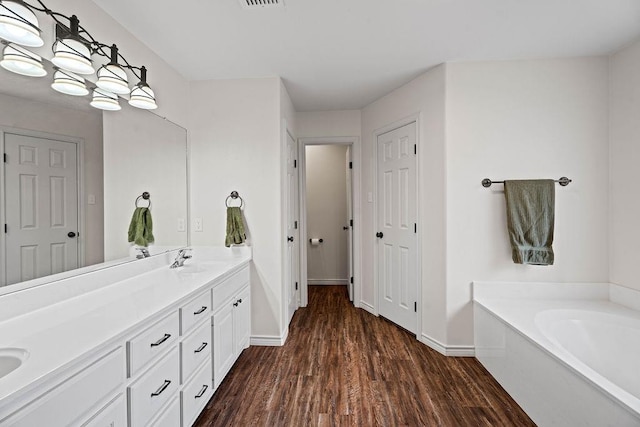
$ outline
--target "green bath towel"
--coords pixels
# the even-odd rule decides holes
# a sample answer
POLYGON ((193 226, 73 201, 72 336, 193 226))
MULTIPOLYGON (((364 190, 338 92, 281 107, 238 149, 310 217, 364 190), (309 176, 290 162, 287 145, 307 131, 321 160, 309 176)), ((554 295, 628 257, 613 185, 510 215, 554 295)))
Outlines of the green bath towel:
POLYGON ((128 232, 128 242, 132 242, 139 246, 147 247, 149 244, 154 242, 152 217, 150 210, 146 207, 137 207, 134 212, 131 221, 128 232))
POLYGON ((227 207, 227 220, 226 233, 225 246, 229 247, 233 244, 243 244, 246 238, 242 216, 242 212, 240 207, 227 207))
POLYGON ((507 210, 507 224, 512 250, 512 260, 518 264, 553 265, 554 261, 554 253, 552 247, 554 231, 555 185, 553 180, 508 180, 504 185, 507 210))

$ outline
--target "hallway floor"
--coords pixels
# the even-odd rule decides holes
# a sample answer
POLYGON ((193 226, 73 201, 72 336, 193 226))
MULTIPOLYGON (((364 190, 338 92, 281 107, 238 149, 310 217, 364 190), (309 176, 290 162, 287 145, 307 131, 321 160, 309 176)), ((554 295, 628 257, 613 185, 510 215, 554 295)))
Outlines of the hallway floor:
POLYGON ((417 341, 415 337, 391 323, 354 307, 349 303, 345 286, 311 286, 309 290, 309 306, 298 310, 290 326, 289 337, 284 347, 250 347, 244 351, 198 420, 195 426, 376 426, 536 426, 475 358, 447 358, 417 341))

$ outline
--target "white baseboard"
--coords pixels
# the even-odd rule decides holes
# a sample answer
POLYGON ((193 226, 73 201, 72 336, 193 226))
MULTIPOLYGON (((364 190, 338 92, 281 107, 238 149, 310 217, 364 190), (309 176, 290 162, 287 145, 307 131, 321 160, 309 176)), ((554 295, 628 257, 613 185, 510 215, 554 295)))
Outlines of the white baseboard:
POLYGON ((308 285, 346 285, 350 282, 349 281, 348 279, 308 279, 307 281, 308 285))
POLYGON ((446 356, 453 357, 475 357, 475 348, 472 346, 448 346, 430 337, 423 333, 419 341, 431 348, 446 356))
POLYGON ((282 332, 281 336, 251 336, 250 341, 250 345, 255 346, 277 346, 275 347, 283 346, 287 340, 289 331, 288 327, 282 332))
POLYGON ((360 303, 360 308, 364 309, 366 311, 375 316, 377 316, 377 314, 375 311, 374 307, 368 303, 361 300, 360 303))

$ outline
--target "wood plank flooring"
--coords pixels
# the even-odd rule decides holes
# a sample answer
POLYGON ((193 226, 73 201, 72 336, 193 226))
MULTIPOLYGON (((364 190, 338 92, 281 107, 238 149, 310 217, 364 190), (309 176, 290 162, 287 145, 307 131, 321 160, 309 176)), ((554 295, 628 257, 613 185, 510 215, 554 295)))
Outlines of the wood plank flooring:
POLYGON ((475 358, 449 358, 441 355, 416 340, 414 336, 387 321, 355 308, 349 303, 345 286, 311 286, 309 292, 309 306, 297 311, 290 326, 289 337, 284 347, 251 347, 244 351, 195 424, 199 427, 208 426, 511 426, 536 426, 475 358))

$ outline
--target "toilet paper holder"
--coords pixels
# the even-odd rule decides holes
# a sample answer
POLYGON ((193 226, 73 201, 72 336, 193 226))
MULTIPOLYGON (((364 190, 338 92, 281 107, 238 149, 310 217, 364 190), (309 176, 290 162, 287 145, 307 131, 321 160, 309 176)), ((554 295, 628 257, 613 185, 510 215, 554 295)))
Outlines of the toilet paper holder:
MULTIPOLYGON (((323 243, 323 239, 321 237, 319 240, 319 243, 323 243)), ((309 242, 310 243, 312 243, 313 238, 312 240, 310 237, 309 242)))

